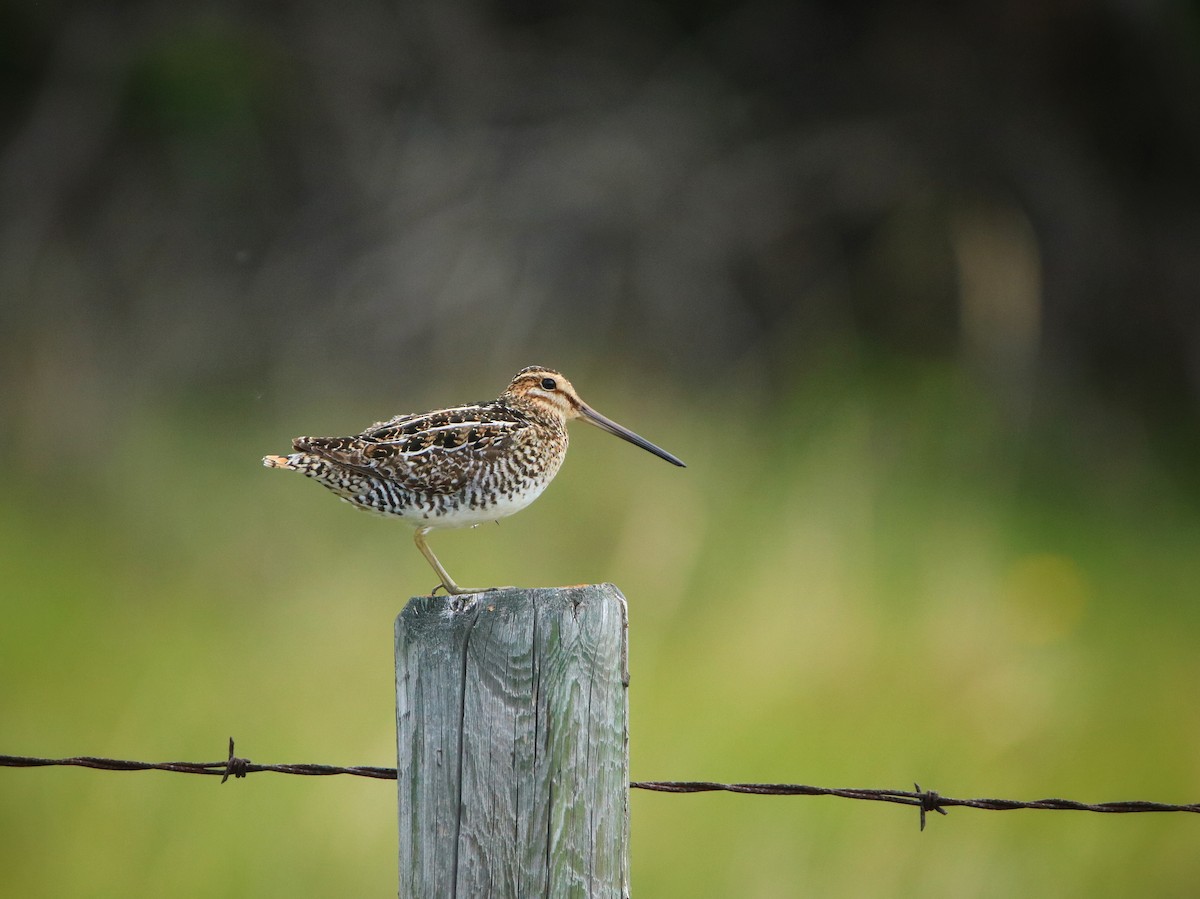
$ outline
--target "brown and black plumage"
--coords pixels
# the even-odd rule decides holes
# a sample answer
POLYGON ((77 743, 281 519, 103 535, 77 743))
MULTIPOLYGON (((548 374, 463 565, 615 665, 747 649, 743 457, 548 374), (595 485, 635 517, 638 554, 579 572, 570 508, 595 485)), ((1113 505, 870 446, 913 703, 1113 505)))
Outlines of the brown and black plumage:
POLYGON ((578 418, 631 442, 680 467, 682 461, 602 415, 582 401, 569 381, 556 371, 536 366, 523 369, 496 400, 412 415, 401 415, 374 425, 358 435, 343 437, 298 437, 292 442, 295 452, 287 456, 264 456, 264 466, 302 472, 359 508, 403 519, 416 527, 415 543, 434 569, 448 594, 479 592, 455 585, 424 539, 432 529, 469 527, 516 513, 535 500, 559 471, 568 447, 567 422, 578 418))

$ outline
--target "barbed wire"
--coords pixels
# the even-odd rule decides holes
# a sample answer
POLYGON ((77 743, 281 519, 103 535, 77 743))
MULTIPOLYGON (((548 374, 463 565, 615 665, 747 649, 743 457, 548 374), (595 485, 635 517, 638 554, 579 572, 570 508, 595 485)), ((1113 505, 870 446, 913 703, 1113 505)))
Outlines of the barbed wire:
POLYGON ((1024 809, 1039 810, 1081 811, 1111 814, 1120 813, 1175 812, 1200 813, 1200 803, 1174 804, 1139 800, 1091 803, 1055 798, 1027 801, 990 798, 974 798, 962 799, 943 796, 936 791, 924 790, 914 782, 914 791, 844 788, 828 788, 797 784, 686 782, 633 782, 630 787, 672 793, 687 793, 721 791, 748 794, 833 796, 843 798, 911 805, 919 808, 921 831, 925 828, 927 811, 946 815, 949 807, 966 807, 997 811, 1024 809))
POLYGON ((254 764, 248 759, 237 757, 234 753, 234 740, 230 737, 227 760, 212 762, 161 762, 155 763, 84 756, 59 759, 0 755, 0 766, 21 767, 70 766, 120 771, 158 770, 189 774, 220 775, 222 784, 230 777, 243 778, 251 773, 268 772, 307 776, 352 775, 380 779, 397 779, 396 769, 370 766, 336 766, 320 764, 254 764))
MULTIPOLYGON (((1107 814, 1165 812, 1200 813, 1200 803, 1174 804, 1139 800, 1095 803, 1053 798, 1030 801, 988 798, 961 799, 943 796, 936 791, 924 790, 916 783, 913 791, 878 789, 835 788, 783 783, 725 783, 705 781, 634 781, 629 784, 632 789, 669 793, 730 792, 740 794, 783 796, 823 796, 915 806, 919 809, 921 831, 925 829, 927 812, 936 812, 944 816, 952 806, 998 811, 1024 809, 1031 810, 1080 811, 1107 814)), ((211 762, 145 762, 86 756, 55 759, 24 756, 0 755, 0 766, 9 767, 69 766, 118 771, 159 770, 180 773, 220 776, 222 784, 231 777, 243 778, 252 773, 267 772, 306 776, 348 775, 390 780, 398 778, 396 768, 368 766, 339 766, 320 764, 256 764, 234 754, 234 740, 230 737, 227 759, 211 762)))

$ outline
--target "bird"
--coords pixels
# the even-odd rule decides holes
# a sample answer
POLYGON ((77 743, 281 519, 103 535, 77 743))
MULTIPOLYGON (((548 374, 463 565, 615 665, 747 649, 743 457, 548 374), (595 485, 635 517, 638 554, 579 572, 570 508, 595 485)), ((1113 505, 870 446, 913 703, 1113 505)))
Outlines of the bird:
POLYGON ((401 519, 415 528, 414 543, 436 573, 447 594, 454 596, 498 589, 464 587, 456 584, 425 541, 432 530, 471 527, 515 514, 536 500, 559 471, 568 449, 567 423, 577 419, 623 439, 679 467, 687 467, 680 459, 596 411, 581 399, 570 381, 556 370, 533 365, 520 370, 497 399, 415 414, 401 414, 374 424, 359 434, 343 437, 296 437, 290 455, 268 455, 263 458, 264 467, 296 471, 314 480, 359 509, 401 519))

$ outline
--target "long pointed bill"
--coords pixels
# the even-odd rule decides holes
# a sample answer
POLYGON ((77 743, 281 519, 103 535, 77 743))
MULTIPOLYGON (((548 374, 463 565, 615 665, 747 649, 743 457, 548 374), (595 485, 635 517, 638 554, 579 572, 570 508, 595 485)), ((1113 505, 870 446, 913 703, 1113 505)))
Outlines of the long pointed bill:
POLYGON ((607 432, 623 439, 679 467, 686 467, 685 463, 673 455, 648 441, 626 428, 609 419, 585 404, 580 403, 580 411, 582 420, 594 425, 607 432))

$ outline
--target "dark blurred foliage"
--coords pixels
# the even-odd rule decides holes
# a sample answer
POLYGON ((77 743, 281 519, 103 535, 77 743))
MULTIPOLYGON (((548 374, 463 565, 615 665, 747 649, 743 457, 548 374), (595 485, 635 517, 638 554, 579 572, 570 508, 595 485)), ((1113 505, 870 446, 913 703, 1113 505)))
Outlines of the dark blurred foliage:
POLYGON ((698 392, 736 370, 772 397, 837 351, 956 359, 1026 407, 1053 388, 1135 410, 1150 422, 1193 418, 1200 384, 1200 7, 1194 2, 847 3, 843 2, 607 2, 266 3, 63 2, 0 4, 0 368, 7 396, 32 416, 87 414, 74 397, 307 378, 337 388, 368 382, 401 396, 400 384, 430 364, 488 372, 498 386, 515 365, 581 355, 638 362, 698 392))

